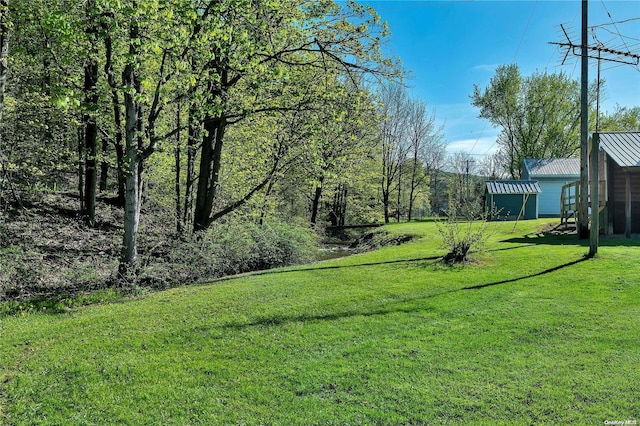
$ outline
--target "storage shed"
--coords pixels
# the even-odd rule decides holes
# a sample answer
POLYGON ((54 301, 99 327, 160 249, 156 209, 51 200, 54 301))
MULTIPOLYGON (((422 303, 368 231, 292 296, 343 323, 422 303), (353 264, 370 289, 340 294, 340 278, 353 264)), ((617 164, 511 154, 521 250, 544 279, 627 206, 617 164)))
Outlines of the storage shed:
POLYGON ((485 206, 487 212, 497 211, 497 215, 492 215, 493 218, 498 218, 511 220, 520 219, 538 219, 538 196, 542 191, 537 181, 486 181, 485 206))
POLYGON ((640 233, 640 132, 598 132, 600 152, 599 170, 601 210, 604 210, 604 218, 603 228, 606 233, 624 234, 628 236, 632 233, 640 233))
POLYGON ((561 197, 563 185, 580 180, 580 158, 550 158, 548 159, 525 159, 522 175, 522 180, 532 180, 537 181, 542 191, 538 197, 538 215, 541 217, 559 217, 561 214, 561 197))

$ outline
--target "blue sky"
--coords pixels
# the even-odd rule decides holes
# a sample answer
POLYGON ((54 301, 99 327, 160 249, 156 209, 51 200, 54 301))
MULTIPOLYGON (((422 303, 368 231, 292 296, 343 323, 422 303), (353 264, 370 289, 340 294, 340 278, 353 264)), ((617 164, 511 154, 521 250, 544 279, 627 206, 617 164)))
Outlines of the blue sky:
MULTIPOLYGON (((444 126, 444 135, 448 145, 448 152, 465 151, 481 159, 496 150, 495 140, 499 131, 485 120, 477 118, 478 112, 470 103, 474 83, 485 88, 498 65, 517 63, 523 75, 529 75, 536 71, 564 72, 576 80, 580 78, 580 59, 571 55, 561 67, 564 52, 548 42, 565 42, 560 23, 570 30, 573 43, 580 44, 581 0, 549 1, 463 1, 426 0, 416 1, 367 0, 362 2, 373 6, 390 27, 391 35, 387 48, 388 53, 401 59, 404 67, 409 71, 410 95, 426 102, 444 126)), ((640 0, 613 1, 589 0, 589 25, 610 24, 596 31, 596 36, 609 47, 619 49, 627 45, 632 52, 640 54, 640 0), (627 37, 624 41, 617 37, 617 32, 627 37)), ((623 106, 640 106, 640 67, 602 62, 602 75, 606 80, 606 94, 601 106, 604 111, 612 111, 616 104, 623 106)), ((596 60, 590 60, 589 79, 595 79, 597 73, 596 60)))

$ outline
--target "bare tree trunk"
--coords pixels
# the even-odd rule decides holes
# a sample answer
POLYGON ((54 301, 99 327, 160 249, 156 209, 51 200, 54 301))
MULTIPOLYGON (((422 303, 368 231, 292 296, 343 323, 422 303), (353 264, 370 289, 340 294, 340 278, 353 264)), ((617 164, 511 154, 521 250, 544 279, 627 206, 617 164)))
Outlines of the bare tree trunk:
POLYGON ((77 171, 78 175, 78 183, 79 205, 79 210, 84 211, 85 202, 84 193, 84 137, 83 130, 80 126, 77 131, 77 153, 78 157, 77 162, 78 167, 77 171))
MULTIPOLYGON (((136 95, 139 91, 139 82, 133 63, 127 64, 123 73, 123 79, 125 107, 125 128, 126 154, 127 162, 125 172, 125 195, 124 232, 119 271, 122 276, 127 277, 136 271, 138 258, 137 243, 141 203, 141 174, 142 162, 140 150, 139 132, 140 126, 140 109, 136 101, 136 95)), ((130 41, 129 54, 132 61, 137 61, 138 55, 138 48, 136 43, 139 36, 137 22, 132 18, 130 32, 130 41)))
POLYGON ((347 185, 343 183, 339 183, 336 188, 334 196, 333 211, 335 215, 335 221, 334 226, 344 226, 345 224, 347 197, 348 190, 347 185))
POLYGON ((411 222, 412 218, 412 212, 416 196, 415 192, 417 187, 417 173, 419 162, 418 160, 417 143, 414 147, 412 170, 410 186, 409 202, 408 209, 408 222, 411 222))
POLYGON ((180 109, 180 105, 178 105, 176 121, 178 131, 176 134, 176 146, 174 151, 175 167, 175 178, 174 182, 175 194, 175 209, 176 231, 178 234, 182 234, 184 230, 181 208, 181 187, 180 183, 181 167, 181 149, 180 130, 181 124, 180 109))
POLYGON ((195 168, 197 149, 197 142, 200 134, 198 125, 200 124, 195 117, 195 106, 190 106, 189 115, 187 147, 187 164, 184 201, 183 222, 186 230, 192 226, 193 220, 194 196, 194 184, 196 179, 195 168))
POLYGON ((411 222, 412 218, 412 211, 414 207, 415 195, 414 196, 415 190, 415 171, 413 175, 412 173, 410 191, 408 203, 408 222, 411 222))
POLYGON ((8 66, 7 62, 8 58, 9 40, 9 33, 8 10, 9 0, 0 0, 0 125, 2 122, 3 116, 4 98, 7 74, 8 72, 8 66))
POLYGON ((225 118, 209 117, 204 121, 204 131, 197 189, 197 195, 194 214, 194 231, 201 231, 206 229, 210 226, 213 203, 217 194, 217 188, 221 163, 222 151, 224 134, 227 124, 225 118))
POLYGON ((393 180, 393 171, 390 141, 383 142, 383 149, 382 180, 381 185, 383 209, 384 213, 384 220, 385 224, 389 224, 391 215, 389 208, 390 203, 391 187, 393 180))
POLYGON ((264 223, 264 219, 266 215, 267 207, 268 200, 273 189, 275 183, 275 179, 274 178, 270 179, 270 180, 266 190, 265 193, 264 201, 262 206, 261 213, 259 221, 259 225, 262 226, 264 223))
MULTIPOLYGON (((138 144, 136 135, 137 129, 137 108, 132 94, 125 92, 125 109, 126 113, 125 118, 126 125, 125 130, 126 152, 128 163, 125 172, 126 177, 125 184, 125 207, 123 248, 120 265, 120 272, 125 274, 135 269, 137 261, 137 236, 139 223, 140 205, 140 191, 138 167, 138 144)), ((132 85, 135 78, 132 65, 128 65, 125 70, 124 85, 132 85)))
POLYGON ((323 183, 325 178, 324 174, 320 179, 318 184, 316 186, 314 191, 314 195, 312 199, 311 214, 310 223, 315 226, 317 220, 317 216, 319 208, 320 201, 322 196, 323 187, 323 183))
MULTIPOLYGON (((125 177, 123 172, 124 168, 124 155, 122 123, 122 114, 117 84, 113 68, 112 57, 113 50, 111 37, 107 26, 105 25, 102 27, 106 34, 104 38, 105 50, 105 64, 104 69, 108 83, 111 89, 111 97, 114 120, 115 136, 114 144, 115 144, 118 189, 117 192, 117 204, 124 207, 125 201, 125 177)), ((106 172, 103 172, 105 179, 105 187, 106 185, 106 172)), ((103 145, 103 156, 105 150, 103 145)))
POLYGON ((101 149, 102 155, 102 159, 100 168, 99 189, 102 192, 106 191, 108 186, 108 176, 110 167, 107 159, 108 153, 109 142, 107 138, 103 138, 102 143, 101 149))
POLYGON ((382 195, 382 199, 384 215, 384 221, 386 225, 390 222, 389 201, 389 193, 388 188, 386 191, 383 183, 382 195))
POLYGON ((2 140, 2 124, 6 81, 8 70, 8 66, 7 61, 8 57, 9 39, 8 5, 8 0, 0 0, 0 165, 2 169, 2 179, 0 187, 0 203, 3 199, 3 186, 5 179, 9 181, 8 172, 5 165, 5 159, 2 154, 3 145, 2 140))
POLYGON ((95 0, 89 0, 86 5, 86 18, 88 22, 86 32, 90 40, 91 47, 84 66, 84 93, 85 111, 83 115, 83 119, 85 130, 84 138, 85 146, 85 188, 84 192, 85 202, 85 211, 88 223, 91 227, 95 226, 96 188, 97 190, 97 124, 95 114, 98 108, 98 99, 97 86, 98 78, 97 47, 97 37, 98 29, 94 22, 93 16, 95 5, 95 0))
POLYGON ((396 220, 399 224, 401 217, 401 199, 402 179, 402 175, 403 169, 401 164, 398 169, 397 193, 396 219, 396 220))

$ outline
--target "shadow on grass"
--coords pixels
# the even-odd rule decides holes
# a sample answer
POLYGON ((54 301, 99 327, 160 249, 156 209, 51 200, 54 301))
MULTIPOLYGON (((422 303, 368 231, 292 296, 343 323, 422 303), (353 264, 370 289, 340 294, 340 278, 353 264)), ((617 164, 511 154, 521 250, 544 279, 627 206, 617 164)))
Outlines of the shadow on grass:
MULTIPOLYGON (((302 272, 310 272, 328 270, 335 270, 356 268, 383 265, 396 264, 409 264, 421 262, 433 262, 421 265, 425 266, 434 264, 438 261, 442 260, 443 256, 432 256, 428 257, 424 257, 408 259, 403 259, 375 262, 370 262, 342 265, 333 265, 309 267, 297 267, 294 269, 275 269, 249 272, 241 274, 218 278, 218 279, 201 283, 206 284, 213 282, 217 282, 230 281, 251 276, 275 275, 302 272)), ((494 252, 518 249, 531 247, 530 243, 521 245, 489 250, 485 252, 494 252)))
MULTIPOLYGON (((537 233, 532 233, 521 237, 502 240, 500 242, 534 245, 572 245, 585 247, 589 247, 590 243, 589 239, 580 240, 576 234, 559 234, 537 233)), ((623 235, 600 235, 599 240, 599 245, 606 247, 636 247, 640 246, 640 236, 633 235, 633 238, 627 238, 623 235)))
POLYGON ((589 259, 587 256, 581 258, 574 261, 570 262, 547 269, 540 272, 506 280, 497 281, 492 283, 481 284, 472 286, 468 286, 461 289, 462 290, 477 290, 492 286, 511 283, 525 279, 536 277, 548 274, 583 262, 589 259))
POLYGON ((454 289, 428 295, 420 296, 399 298, 386 306, 370 310, 365 310, 347 311, 323 314, 290 316, 284 315, 275 315, 256 319, 252 321, 240 323, 230 323, 223 325, 223 328, 232 329, 243 329, 256 326, 277 326, 292 323, 324 321, 333 321, 360 316, 367 317, 382 316, 397 313, 404 313, 408 314, 436 310, 423 305, 419 306, 415 305, 407 307, 398 306, 400 305, 415 302, 423 301, 445 295, 470 290, 480 290, 489 287, 512 283, 526 279, 540 276, 548 274, 576 265, 589 259, 587 256, 582 258, 559 265, 539 272, 510 279, 481 284, 454 289))
POLYGON ((589 240, 581 240, 575 235, 558 235, 538 233, 524 235, 526 236, 501 240, 501 242, 506 243, 534 245, 564 245, 587 246, 589 245, 589 240))

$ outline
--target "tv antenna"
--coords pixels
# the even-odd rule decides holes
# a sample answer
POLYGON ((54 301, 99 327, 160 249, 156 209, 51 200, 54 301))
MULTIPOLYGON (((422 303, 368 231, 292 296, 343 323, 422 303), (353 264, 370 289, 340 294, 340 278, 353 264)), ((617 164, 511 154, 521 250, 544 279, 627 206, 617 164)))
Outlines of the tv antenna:
MULTIPOLYGON (((594 37, 596 41, 596 45, 588 45, 584 46, 587 52, 586 57, 597 60, 597 81, 596 104, 596 131, 599 131, 599 118, 601 61, 613 62, 637 67, 640 63, 640 55, 634 53, 629 50, 624 51, 615 49, 608 48, 594 37)), ((567 49, 561 64, 565 65, 567 59, 570 54, 579 57, 583 56, 582 50, 584 45, 573 43, 565 26, 561 23, 560 27, 566 39, 566 42, 550 42, 548 43, 567 49)))

